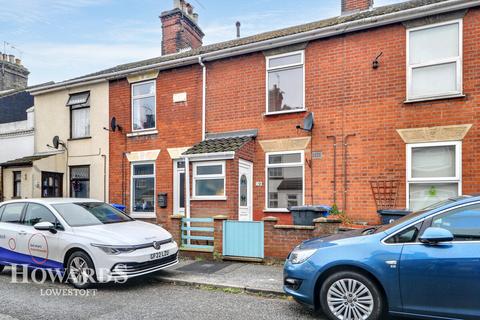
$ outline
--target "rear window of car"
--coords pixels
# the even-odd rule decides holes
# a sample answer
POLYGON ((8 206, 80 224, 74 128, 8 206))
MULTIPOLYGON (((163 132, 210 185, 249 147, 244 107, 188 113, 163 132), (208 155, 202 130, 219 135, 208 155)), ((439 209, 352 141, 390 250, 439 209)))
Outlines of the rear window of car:
POLYGON ((89 226, 107 224, 127 222, 133 220, 132 218, 120 211, 107 204, 99 202, 86 202, 84 203, 70 203, 54 204, 53 206, 56 210, 70 226, 74 227, 89 226))
POLYGON ((21 223, 21 218, 23 210, 23 209, 25 205, 24 203, 12 203, 4 206, 3 212, 1 216, 1 222, 12 223, 21 223))

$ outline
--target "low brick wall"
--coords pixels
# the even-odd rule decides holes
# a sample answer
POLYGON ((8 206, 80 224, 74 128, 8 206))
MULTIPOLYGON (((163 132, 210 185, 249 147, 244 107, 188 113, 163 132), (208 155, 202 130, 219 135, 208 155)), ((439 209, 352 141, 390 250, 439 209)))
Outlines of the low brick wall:
MULTIPOLYGON (((263 219, 264 223, 264 255, 266 259, 285 260, 292 249, 303 241, 324 235, 334 234, 337 233, 341 224, 341 220, 334 218, 319 218, 314 221, 314 226, 281 225, 277 224, 279 220, 275 217, 267 217, 263 219)), ((222 256, 223 250, 223 221, 228 220, 227 216, 222 215, 214 217, 214 251, 211 258, 222 256)), ((177 243, 181 244, 181 220, 182 216, 171 216, 171 230, 169 230, 177 243)))

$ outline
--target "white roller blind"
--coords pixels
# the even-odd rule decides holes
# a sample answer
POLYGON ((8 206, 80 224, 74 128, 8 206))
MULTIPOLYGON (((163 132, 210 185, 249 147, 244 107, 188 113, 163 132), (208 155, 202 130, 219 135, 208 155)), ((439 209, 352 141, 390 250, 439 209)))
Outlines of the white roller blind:
POLYGON ((410 32, 410 64, 414 65, 417 64, 426 63, 447 58, 457 57, 459 54, 459 25, 456 23, 452 24, 446 25, 410 32))
POLYGON ((456 166, 455 159, 456 154, 455 151, 455 146, 438 146, 434 147, 430 147, 412 148, 412 178, 440 178, 455 177, 455 170, 456 166))

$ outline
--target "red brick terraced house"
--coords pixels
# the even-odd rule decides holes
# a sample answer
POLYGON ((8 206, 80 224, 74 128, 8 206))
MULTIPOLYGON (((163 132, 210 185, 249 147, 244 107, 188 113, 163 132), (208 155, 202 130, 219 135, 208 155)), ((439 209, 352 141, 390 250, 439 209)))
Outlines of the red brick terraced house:
POLYGON ((293 223, 288 207, 315 204, 336 204, 354 222, 378 223, 377 206, 372 187, 374 181, 394 184, 385 194, 397 208, 419 209, 439 200, 480 191, 480 167, 479 129, 480 121, 480 0, 415 0, 383 7, 373 7, 372 0, 342 0, 342 16, 220 43, 202 46, 202 32, 192 8, 183 1, 175 1, 175 9, 161 14, 163 29, 163 56, 119 66, 70 81, 109 81, 110 116, 116 119, 110 137, 110 201, 125 204, 131 216, 155 220, 168 226, 172 215, 207 217, 222 214, 234 220, 260 220, 268 216, 276 216, 283 225, 293 223), (313 129, 304 119, 313 119, 313 129))

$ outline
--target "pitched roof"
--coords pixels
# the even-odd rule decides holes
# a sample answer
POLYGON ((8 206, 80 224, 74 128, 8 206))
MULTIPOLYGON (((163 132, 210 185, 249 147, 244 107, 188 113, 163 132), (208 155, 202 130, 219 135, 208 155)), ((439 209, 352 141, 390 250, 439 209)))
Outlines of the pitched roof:
POLYGON ((6 167, 29 166, 33 165, 33 162, 39 160, 52 156, 52 154, 49 154, 45 155, 40 155, 28 156, 21 158, 13 160, 8 161, 0 164, 0 166, 6 168, 6 167))
POLYGON ((373 8, 374 9, 359 12, 348 15, 335 17, 295 26, 262 33, 247 37, 207 45, 181 53, 166 55, 154 58, 120 65, 76 78, 70 80, 77 80, 107 74, 124 71, 135 68, 144 67, 164 62, 176 60, 195 56, 216 51, 238 47, 259 42, 325 28, 330 27, 344 23, 358 21, 368 18, 372 18, 433 4, 450 1, 451 0, 412 0, 396 4, 373 8))
POLYGON ((237 151, 247 143, 255 137, 249 136, 242 136, 240 137, 231 137, 227 138, 211 139, 205 140, 195 145, 183 153, 183 155, 202 154, 215 153, 222 152, 237 151))
POLYGON ((22 90, 11 91, 0 94, 0 124, 21 121, 27 120, 27 115, 26 110, 30 108, 34 105, 34 97, 24 89, 22 90))

